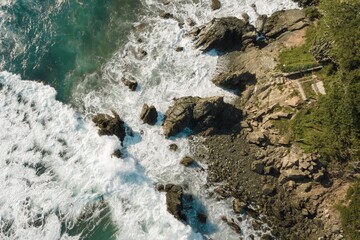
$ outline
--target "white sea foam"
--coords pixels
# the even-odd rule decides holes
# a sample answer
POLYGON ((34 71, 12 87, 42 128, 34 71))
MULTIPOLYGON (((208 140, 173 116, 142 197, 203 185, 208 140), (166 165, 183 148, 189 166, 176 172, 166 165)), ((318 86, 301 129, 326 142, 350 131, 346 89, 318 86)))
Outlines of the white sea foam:
MULTIPOLYGON (((158 14, 163 11, 172 12, 177 19, 185 20, 190 17, 198 24, 204 24, 214 17, 229 16, 241 16, 241 12, 248 12, 253 22, 256 15, 250 5, 256 1, 259 14, 269 14, 276 10, 297 7, 289 0, 273 1, 222 0, 222 8, 211 12, 210 1, 173 1, 167 6, 156 0, 143 0, 145 16, 139 20, 146 27, 138 36, 134 33, 129 38, 129 42, 103 67, 102 72, 87 77, 74 92, 73 103, 85 112, 85 117, 55 100, 55 90, 36 82, 22 81, 18 77, 5 72, 0 74, 2 89, 0 93, 0 118, 2 129, 0 133, 1 160, 0 185, 0 202, 0 229, 12 224, 7 233, 12 233, 11 237, 6 237, 4 230, 0 231, 0 238, 11 239, 60 239, 61 219, 58 212, 65 214, 65 219, 77 219, 88 204, 103 198, 111 210, 111 217, 119 229, 117 239, 202 239, 198 231, 215 239, 238 239, 238 235, 219 219, 222 215, 233 217, 229 201, 217 201, 208 196, 208 191, 204 186, 207 174, 197 168, 185 168, 178 163, 184 155, 191 155, 191 150, 186 138, 165 139, 162 134, 160 114, 156 127, 145 125, 138 119, 143 103, 153 104, 163 114, 176 96, 223 96, 230 102, 234 95, 214 86, 210 81, 218 59, 215 51, 204 54, 194 49, 191 39, 185 35, 191 28, 185 24, 183 29, 178 27, 178 22, 172 19, 161 19, 158 14), (174 219, 166 210, 165 195, 154 190, 154 182, 177 183, 186 186, 186 190, 195 196, 195 210, 207 212, 208 222, 204 225, 192 224, 193 229, 174 219), (121 145, 115 137, 99 137, 93 125, 88 119, 93 113, 115 109, 132 130, 134 135, 125 137, 122 159, 112 158, 111 153, 121 145), (136 92, 132 92, 119 81, 124 74, 134 75, 140 86, 136 92), (140 49, 146 50, 149 54, 142 60, 136 59, 134 52, 140 49), (88 87, 94 85, 94 79, 101 79, 101 90, 89 91, 88 87), (32 223, 36 218, 45 219, 41 227, 35 227, 32 223), (179 151, 173 152, 168 149, 169 144, 174 142, 179 146, 179 151), (177 46, 185 47, 183 52, 174 51, 177 46), (135 42, 139 36, 144 40, 141 44, 135 42)), ((249 217, 239 222, 244 238, 256 233, 251 227, 249 217)), ((61 239, 78 239, 65 233, 61 239)), ((192 221, 197 217, 192 211, 192 221)))

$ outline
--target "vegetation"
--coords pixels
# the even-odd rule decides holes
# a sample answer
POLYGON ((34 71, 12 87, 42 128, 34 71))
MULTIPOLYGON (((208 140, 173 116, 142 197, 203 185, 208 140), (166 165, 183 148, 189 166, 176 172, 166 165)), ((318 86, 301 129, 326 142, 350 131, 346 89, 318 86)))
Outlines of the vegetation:
POLYGON ((360 182, 357 182, 353 187, 349 188, 348 192, 347 193, 346 200, 350 202, 346 205, 341 205, 337 207, 341 214, 341 217, 342 225, 349 239, 356 240, 360 240, 360 220, 359 216, 360 210, 360 182))
POLYGON ((281 52, 279 56, 279 63, 278 67, 281 71, 286 72, 293 72, 302 70, 307 69, 313 67, 320 66, 315 60, 313 56, 310 52, 310 50, 315 39, 315 32, 316 34, 315 28, 310 28, 307 30, 306 37, 307 40, 305 44, 299 47, 292 48, 292 49, 281 52))

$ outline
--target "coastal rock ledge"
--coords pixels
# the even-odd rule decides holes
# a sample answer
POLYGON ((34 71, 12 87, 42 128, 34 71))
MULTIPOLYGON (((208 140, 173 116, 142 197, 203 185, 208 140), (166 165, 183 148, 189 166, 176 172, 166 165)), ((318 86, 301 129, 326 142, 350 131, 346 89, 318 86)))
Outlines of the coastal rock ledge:
POLYGON ((189 128, 195 132, 201 132, 209 129, 216 130, 224 130, 229 128, 241 118, 241 111, 230 104, 224 102, 223 97, 211 97, 207 98, 193 97, 181 97, 183 98, 176 99, 174 104, 165 112, 165 121, 163 125, 164 134, 167 138, 175 135, 187 128, 189 128))

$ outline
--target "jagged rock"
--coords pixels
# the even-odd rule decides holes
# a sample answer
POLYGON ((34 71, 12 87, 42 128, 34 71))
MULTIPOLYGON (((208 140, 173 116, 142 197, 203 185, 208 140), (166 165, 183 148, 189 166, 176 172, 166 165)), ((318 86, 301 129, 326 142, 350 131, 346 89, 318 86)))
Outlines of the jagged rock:
POLYGON ((121 80, 125 86, 130 87, 128 88, 132 91, 135 91, 138 85, 137 81, 131 76, 126 76, 128 77, 123 77, 121 80))
POLYGON ((218 0, 211 0, 211 9, 214 10, 220 9, 221 5, 221 2, 218 0))
POLYGON ((260 15, 257 19, 255 23, 255 25, 256 31, 261 33, 262 31, 263 33, 264 27, 268 17, 266 16, 268 15, 260 15))
POLYGON ((118 114, 114 111, 112 111, 113 116, 111 116, 107 114, 100 113, 98 114, 92 119, 95 124, 99 129, 99 135, 113 135, 117 136, 120 140, 122 143, 125 137, 125 128, 124 123, 120 118, 118 114))
POLYGON ((140 49, 137 54, 137 58, 141 60, 142 59, 148 55, 148 54, 145 50, 141 49, 140 49))
POLYGON ((226 17, 224 18, 215 18, 211 21, 203 28, 201 30, 195 42, 195 47, 203 51, 207 51, 213 49, 221 51, 226 51, 235 47, 241 47, 243 39, 243 35, 254 30, 253 26, 249 25, 243 20, 239 19, 235 17, 226 17))
POLYGON ((260 145, 266 140, 266 136, 262 132, 258 131, 257 132, 253 132, 249 133, 247 138, 249 143, 256 144, 256 145, 260 145))
POLYGON ((221 219, 223 221, 234 231, 239 234, 241 233, 241 229, 240 226, 235 223, 234 219, 229 220, 224 216, 222 216, 221 219))
POLYGON ((281 171, 281 175, 279 179, 280 183, 284 183, 291 180, 296 181, 302 181, 308 178, 308 177, 305 172, 301 171, 302 170, 293 169, 289 169, 282 172, 281 171))
POLYGON ((266 21, 263 31, 267 37, 274 38, 275 38, 287 31, 292 31, 300 29, 310 24, 306 18, 304 11, 299 9, 293 9, 291 10, 283 10, 276 12, 269 17, 266 21))
POLYGON ((172 143, 172 144, 169 145, 169 149, 173 151, 177 151, 178 147, 177 144, 172 143))
POLYGON ((213 127, 219 129, 223 129, 232 126, 235 122, 240 121, 241 112, 233 106, 224 102, 222 97, 198 98, 200 97, 184 97, 176 99, 175 103, 170 107, 165 114, 165 120, 163 126, 165 136, 168 137, 176 135, 187 127, 191 129, 195 132, 200 132, 213 127))
POLYGON ((156 108, 153 106, 149 106, 146 104, 144 104, 141 112, 140 117, 143 121, 143 122, 148 124, 150 125, 154 125, 156 123, 158 114, 157 113, 156 108))
POLYGON ((183 199, 183 191, 182 187, 177 185, 171 184, 167 184, 165 185, 166 199, 167 209, 176 219, 180 220, 185 221, 185 216, 181 213, 183 206, 182 197, 183 199))
POLYGON ((194 163, 194 159, 188 156, 185 156, 180 162, 181 164, 187 167, 188 166, 189 166, 194 163))

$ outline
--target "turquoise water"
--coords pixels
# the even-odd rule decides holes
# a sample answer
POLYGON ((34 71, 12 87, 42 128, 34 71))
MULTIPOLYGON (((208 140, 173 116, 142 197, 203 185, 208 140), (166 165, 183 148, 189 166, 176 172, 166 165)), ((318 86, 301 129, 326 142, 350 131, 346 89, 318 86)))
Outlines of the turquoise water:
POLYGON ((73 87, 87 75, 96 72, 101 66, 121 45, 125 43, 132 24, 136 19, 140 6, 140 0, 66 0, 59 3, 54 0, 18 0, 10 6, 3 6, 1 10, 6 13, 1 31, 7 34, 1 34, 0 53, 0 59, 4 60, 3 70, 19 74, 24 79, 30 79, 44 82, 54 87, 58 93, 57 98, 65 103, 69 101, 73 87))

